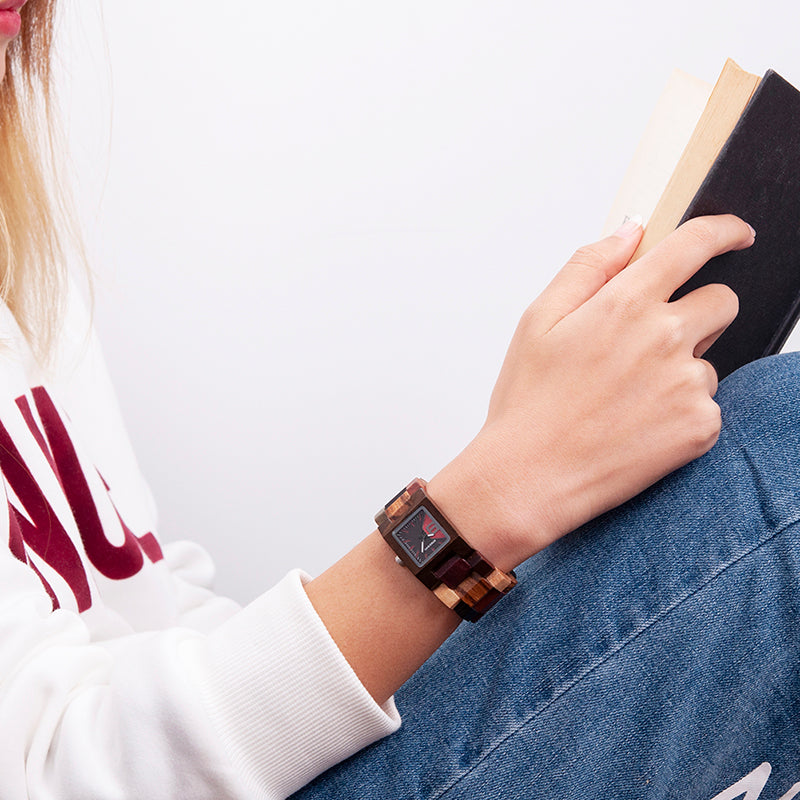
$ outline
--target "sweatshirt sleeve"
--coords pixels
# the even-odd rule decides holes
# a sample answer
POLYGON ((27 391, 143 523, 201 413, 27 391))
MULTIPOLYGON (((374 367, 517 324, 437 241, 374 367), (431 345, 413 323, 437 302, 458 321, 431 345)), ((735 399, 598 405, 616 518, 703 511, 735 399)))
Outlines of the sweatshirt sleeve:
POLYGON ((295 569, 276 586, 207 637, 186 642, 181 650, 190 665, 213 726, 252 797, 287 797, 324 770, 398 728, 401 722, 392 699, 381 707, 375 703, 337 647, 310 602, 303 587, 309 576, 295 569))
POLYGON ((294 572, 243 610, 234 613, 207 634, 181 626, 94 643, 80 614, 53 609, 33 571, 6 551, 0 555, 0 796, 6 800, 93 800, 102 798, 145 797, 154 800, 284 798, 328 767, 399 727, 400 722, 392 701, 381 707, 374 703, 341 654, 305 595, 302 572, 294 572))

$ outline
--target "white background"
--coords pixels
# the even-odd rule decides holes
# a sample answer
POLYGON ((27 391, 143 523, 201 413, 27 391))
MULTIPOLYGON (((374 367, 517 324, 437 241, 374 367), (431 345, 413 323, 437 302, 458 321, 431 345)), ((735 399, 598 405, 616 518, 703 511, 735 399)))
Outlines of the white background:
POLYGON ((374 511, 414 475, 430 477, 465 445, 479 428, 504 351, 520 313, 577 246, 596 238, 653 105, 674 66, 713 82, 728 55, 753 73, 772 67, 800 86, 800 6, 795 2, 538 3, 527 0, 409 0, 390 4, 364 0, 212 3, 208 0, 171 0, 149 4, 115 0, 64 0, 61 71, 80 210, 97 279, 96 320, 134 445, 160 505, 162 537, 199 539, 218 561, 218 588, 245 602, 296 565, 316 574, 371 530, 374 511))

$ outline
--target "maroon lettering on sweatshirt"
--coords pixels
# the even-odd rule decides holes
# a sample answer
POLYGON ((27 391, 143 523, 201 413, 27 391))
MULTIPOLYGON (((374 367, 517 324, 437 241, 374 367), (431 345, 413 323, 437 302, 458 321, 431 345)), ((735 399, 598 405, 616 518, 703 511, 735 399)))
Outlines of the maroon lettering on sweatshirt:
MULTIPOLYGON (((150 532, 138 538, 125 522, 114 504, 105 481, 100 477, 123 534, 123 544, 115 545, 107 538, 90 486, 64 422, 50 396, 42 386, 31 390, 41 424, 37 423, 26 397, 17 398, 16 403, 29 430, 41 449, 66 497, 78 530, 85 553, 91 563, 102 575, 114 580, 123 580, 132 577, 142 569, 145 557, 153 563, 164 557, 155 536, 150 532)), ((53 609, 60 606, 52 587, 30 559, 28 549, 35 553, 64 579, 74 596, 79 610, 84 611, 91 607, 92 601, 89 580, 79 551, 66 531, 28 468, 6 428, 0 420, 0 471, 24 508, 24 513, 9 502, 10 535, 9 547, 13 555, 35 571, 53 602, 53 609)))

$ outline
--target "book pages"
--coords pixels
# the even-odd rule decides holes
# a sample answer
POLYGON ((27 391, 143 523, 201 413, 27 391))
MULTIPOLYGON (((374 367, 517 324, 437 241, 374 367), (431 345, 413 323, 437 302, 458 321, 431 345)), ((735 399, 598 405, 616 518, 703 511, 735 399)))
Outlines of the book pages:
POLYGON ((670 77, 648 122, 647 126, 624 177, 602 232, 603 237, 610 234, 623 222, 626 215, 640 214, 646 225, 667 185, 706 106, 712 91, 713 85, 676 68, 670 77))

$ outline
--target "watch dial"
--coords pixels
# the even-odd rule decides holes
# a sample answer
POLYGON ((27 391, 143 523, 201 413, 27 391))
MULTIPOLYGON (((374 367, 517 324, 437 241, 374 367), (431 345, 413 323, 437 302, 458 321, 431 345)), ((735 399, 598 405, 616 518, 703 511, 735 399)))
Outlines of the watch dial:
POLYGON ((418 566, 423 566, 450 541, 450 537, 440 526, 424 507, 421 507, 401 526, 391 533, 394 538, 411 557, 418 566))

